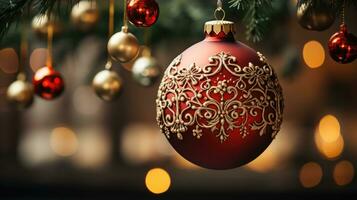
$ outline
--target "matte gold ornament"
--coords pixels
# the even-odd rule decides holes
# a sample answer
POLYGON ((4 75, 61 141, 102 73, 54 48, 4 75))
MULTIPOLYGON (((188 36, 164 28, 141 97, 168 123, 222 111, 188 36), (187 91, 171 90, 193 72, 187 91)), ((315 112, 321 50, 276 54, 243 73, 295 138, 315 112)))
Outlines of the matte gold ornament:
POLYGON ((93 80, 92 85, 97 95, 102 99, 106 101, 111 101, 118 97, 121 89, 122 87, 122 81, 118 74, 115 72, 107 68, 107 69, 103 70, 96 74, 96 75, 93 80))
POLYGON ((30 106, 32 104, 34 96, 34 90, 32 84, 26 82, 24 78, 19 78, 19 79, 15 81, 8 87, 7 92, 7 97, 10 102, 15 104, 20 108, 26 108, 30 106))
POLYGON ((57 18, 53 16, 50 16, 50 21, 47 14, 39 14, 34 17, 32 21, 32 28, 35 33, 42 37, 47 36, 48 31, 48 27, 50 24, 53 28, 53 34, 55 35, 61 32, 62 29, 61 24, 57 18))
POLYGON ((99 13, 96 1, 80 1, 72 8, 71 15, 71 20, 75 27, 85 31, 88 30, 92 29, 97 23, 99 19, 99 13))
POLYGON ((157 62, 155 58, 151 56, 144 56, 139 58, 138 58, 134 64, 132 70, 133 79, 141 85, 144 86, 149 86, 153 85, 159 76, 160 74, 160 70, 157 62))
POLYGON ((128 32, 128 28, 125 26, 123 26, 121 31, 113 35, 109 40, 107 48, 109 54, 113 60, 118 61, 122 63, 126 63, 136 58, 139 52, 140 48, 139 42, 138 41, 136 37, 132 34, 128 32))

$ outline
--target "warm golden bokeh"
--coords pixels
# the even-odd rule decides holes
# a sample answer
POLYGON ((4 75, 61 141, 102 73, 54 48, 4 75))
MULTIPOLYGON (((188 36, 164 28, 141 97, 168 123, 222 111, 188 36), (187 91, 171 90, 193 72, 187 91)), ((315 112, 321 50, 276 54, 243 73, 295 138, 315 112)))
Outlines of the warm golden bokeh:
POLYGON ((303 50, 303 58, 307 66, 311 68, 317 68, 324 64, 325 58, 325 51, 323 47, 320 42, 312 40, 306 43, 305 44, 303 50))
POLYGON ((336 184, 342 186, 351 183, 354 177, 354 167, 352 163, 348 161, 341 161, 336 164, 336 165, 333 172, 333 177, 336 184))
POLYGON ((200 169, 202 168, 190 162, 184 158, 179 154, 176 152, 175 151, 173 158, 172 157, 173 162, 178 168, 190 170, 195 170, 200 169))
POLYGON ((312 162, 311 162, 304 164, 301 169, 299 176, 300 182, 304 188, 311 188, 317 186, 321 181, 323 174, 323 172, 321 167, 318 163, 312 162))
POLYGON ((341 134, 339 134, 338 138, 334 141, 330 142, 326 142, 326 141, 322 139, 321 135, 317 129, 315 133, 314 139, 317 148, 322 155, 328 159, 334 159, 338 157, 342 154, 344 147, 344 140, 341 134))
POLYGON ((320 121, 318 129, 321 139, 325 142, 330 143, 336 141, 340 136, 340 124, 338 120, 335 116, 331 115, 325 115, 320 121))
POLYGON ((163 169, 159 168, 154 168, 156 169, 151 169, 147 174, 145 179, 145 183, 148 190, 153 193, 156 194, 160 194, 166 192, 169 188, 171 184, 171 179, 169 174, 163 169))
POLYGON ((279 162, 278 161, 277 154, 273 151, 271 147, 270 147, 264 151, 261 155, 251 162, 246 165, 248 168, 252 170, 257 172, 264 173, 274 169, 279 162))
POLYGON ((19 67, 19 60, 18 56, 16 52, 13 48, 5 48, 0 50, 0 69, 4 72, 10 74, 15 73, 18 71, 19 67))
POLYGON ((46 65, 47 53, 47 49, 45 48, 37 48, 35 49, 34 49, 30 56, 30 66, 32 70, 34 72, 43 67, 46 65))
POLYGON ((52 149, 57 155, 66 157, 72 155, 77 151, 78 145, 77 137, 75 133, 70 129, 65 127, 58 127, 54 129, 53 130, 50 137, 50 145, 52 149))

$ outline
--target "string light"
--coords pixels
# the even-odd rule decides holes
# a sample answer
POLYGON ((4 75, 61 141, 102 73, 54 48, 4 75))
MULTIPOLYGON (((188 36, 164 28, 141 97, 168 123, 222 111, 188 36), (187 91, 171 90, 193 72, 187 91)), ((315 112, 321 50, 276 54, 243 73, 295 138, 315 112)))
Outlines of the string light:
POLYGON ((160 194, 166 192, 169 188, 171 184, 171 180, 170 176, 166 170, 159 168, 154 168, 149 171, 146 176, 145 181, 146 186, 149 191, 155 194, 160 194))
POLYGON ((300 182, 304 188, 311 188, 317 186, 321 181, 323 174, 323 172, 321 167, 318 163, 312 162, 311 162, 304 164, 301 169, 299 176, 300 182))
POLYGON ((309 41, 304 45, 303 52, 303 58, 307 66, 311 68, 317 68, 323 65, 323 64, 325 60, 325 52, 323 47, 320 42, 316 41, 309 41))

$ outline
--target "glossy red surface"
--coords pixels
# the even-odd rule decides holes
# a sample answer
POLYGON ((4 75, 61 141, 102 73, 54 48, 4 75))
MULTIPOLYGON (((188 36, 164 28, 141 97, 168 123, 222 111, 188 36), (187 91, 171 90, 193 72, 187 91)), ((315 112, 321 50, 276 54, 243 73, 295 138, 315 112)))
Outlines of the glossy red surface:
POLYGON ((341 25, 339 31, 332 35, 329 41, 328 46, 330 55, 335 61, 340 63, 345 64, 352 62, 357 58, 357 37, 352 34, 348 32, 346 25, 341 25))
POLYGON ((157 20, 159 16, 159 7, 156 1, 154 0, 130 0, 128 4, 127 5, 127 14, 129 21, 133 24, 138 27, 149 27, 153 25, 157 20))
POLYGON ((64 82, 60 73, 54 70, 53 68, 45 66, 46 67, 40 68, 42 69, 37 70, 33 77, 33 82, 35 93, 39 96, 47 100, 51 100, 56 98, 60 96, 64 90, 64 82))

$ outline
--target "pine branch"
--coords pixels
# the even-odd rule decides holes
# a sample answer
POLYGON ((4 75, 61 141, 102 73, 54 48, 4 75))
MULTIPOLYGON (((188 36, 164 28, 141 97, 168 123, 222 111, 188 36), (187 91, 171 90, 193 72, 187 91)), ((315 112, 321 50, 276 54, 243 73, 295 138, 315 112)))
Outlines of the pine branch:
POLYGON ((25 14, 29 15, 31 13, 36 14, 48 12, 59 12, 62 5, 64 5, 70 8, 80 0, 0 0, 0 38, 2 38, 7 31, 8 31, 12 24, 17 23, 15 22, 21 21, 25 14))
POLYGON ((273 8, 271 0, 230 0, 230 7, 234 7, 238 10, 244 12, 244 16, 243 21, 245 22, 247 30, 246 33, 247 39, 256 42, 260 41, 263 37, 268 28, 270 21, 273 8))

